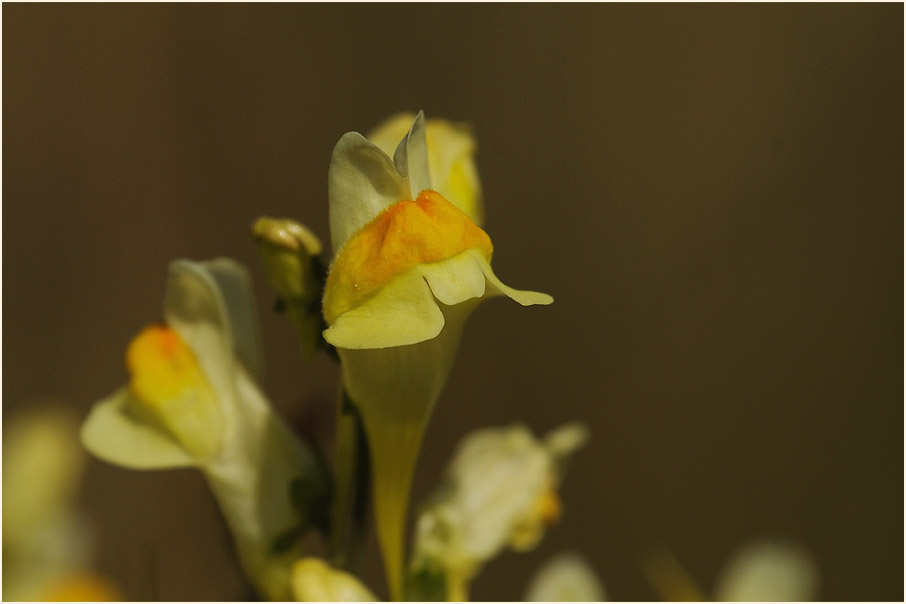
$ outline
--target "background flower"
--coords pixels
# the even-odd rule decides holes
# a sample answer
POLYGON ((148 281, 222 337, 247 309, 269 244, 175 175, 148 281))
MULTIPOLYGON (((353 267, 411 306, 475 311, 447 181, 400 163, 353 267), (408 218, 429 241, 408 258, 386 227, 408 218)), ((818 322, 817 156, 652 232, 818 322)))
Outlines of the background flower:
POLYGON ((126 354, 131 376, 130 384, 96 404, 81 428, 81 439, 87 449, 103 460, 129 468, 146 469, 193 466, 203 471, 230 528, 241 563, 260 594, 271 599, 286 599, 290 594, 289 568, 295 547, 277 548, 277 544, 313 520, 314 510, 298 507, 291 497, 292 487, 303 480, 306 503, 316 503, 326 491, 326 481, 308 445, 299 440, 276 414, 252 376, 261 377, 263 370, 254 307, 248 276, 244 268, 229 259, 218 259, 202 263, 181 260, 171 263, 164 306, 167 325, 148 327, 133 340, 126 354))

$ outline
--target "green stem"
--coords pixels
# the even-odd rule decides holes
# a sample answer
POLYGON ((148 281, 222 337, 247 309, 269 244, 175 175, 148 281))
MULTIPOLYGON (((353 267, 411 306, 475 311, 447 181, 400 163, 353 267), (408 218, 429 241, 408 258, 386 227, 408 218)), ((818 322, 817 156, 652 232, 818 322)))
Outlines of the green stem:
POLYGON ((446 583, 447 589, 446 600, 449 602, 464 602, 468 601, 468 581, 463 577, 457 574, 451 573, 446 574, 446 583))
POLYGON ((334 478, 334 495, 331 507, 331 529, 328 547, 331 560, 336 567, 353 571, 364 539, 368 489, 370 480, 369 473, 369 462, 361 418, 344 390, 341 395, 341 403, 338 407, 337 428, 337 451, 334 478))

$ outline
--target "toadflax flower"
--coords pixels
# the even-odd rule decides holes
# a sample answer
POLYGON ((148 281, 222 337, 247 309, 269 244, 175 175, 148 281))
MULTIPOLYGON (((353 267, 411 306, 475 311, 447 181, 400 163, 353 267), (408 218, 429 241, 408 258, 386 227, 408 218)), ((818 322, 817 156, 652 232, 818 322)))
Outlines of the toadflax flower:
POLYGON ((289 595, 289 571, 293 553, 274 553, 274 541, 299 525, 299 514, 290 498, 290 485, 299 479, 307 480, 312 491, 325 489, 311 451, 275 413, 257 384, 263 371, 248 272, 232 260, 218 259, 200 263, 181 260, 171 263, 164 306, 166 324, 147 327, 130 343, 125 358, 131 376, 128 384, 95 405, 81 430, 82 443, 97 457, 128 468, 145 469, 196 466, 205 475, 232 532, 242 566, 260 592, 271 599, 286 599, 289 595))
POLYGON ((485 563, 508 547, 524 552, 535 547, 547 527, 559 518, 561 507, 557 492, 566 458, 587 440, 587 430, 580 424, 566 424, 538 441, 524 425, 481 429, 470 434, 461 442, 441 484, 418 517, 412 567, 415 574, 427 568, 445 575, 449 601, 466 599, 468 584, 485 563))
POLYGON ((322 312, 329 327, 322 333, 326 341, 336 347, 342 363, 344 387, 361 413, 371 452, 377 528, 393 598, 402 597, 403 532, 410 484, 422 434, 451 367, 465 320, 482 298, 504 295, 523 305, 548 304, 553 300, 546 294, 515 290, 501 283, 490 267, 493 248, 490 238, 468 215, 432 189, 423 113, 419 113, 391 157, 357 132, 346 133, 334 148, 329 171, 330 228, 334 254, 325 287, 322 312))

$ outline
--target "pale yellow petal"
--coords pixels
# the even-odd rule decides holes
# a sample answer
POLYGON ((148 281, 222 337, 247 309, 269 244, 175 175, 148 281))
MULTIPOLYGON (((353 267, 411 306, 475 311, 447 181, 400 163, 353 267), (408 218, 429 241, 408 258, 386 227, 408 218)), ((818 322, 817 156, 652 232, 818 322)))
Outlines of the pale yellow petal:
POLYGON ((421 265, 417 270, 425 278, 437 300, 446 305, 452 306, 474 298, 479 298, 484 295, 486 288, 486 280, 482 269, 481 262, 485 262, 480 252, 472 249, 449 259, 421 265))
POLYGON ((78 423, 68 408, 54 404, 37 410, 29 409, 4 420, 2 467, 3 471, 2 508, 4 546, 27 539, 51 518, 71 505, 84 469, 85 455, 78 439, 78 423))
POLYGON ((94 455, 108 462, 135 469, 156 469, 192 466, 196 463, 183 447, 172 437, 162 429, 134 417, 128 409, 132 395, 129 388, 123 388, 94 406, 81 428, 81 440, 86 449, 94 455))
POLYGON ((337 348, 352 349, 375 349, 410 345, 435 338, 444 327, 444 318, 427 283, 420 273, 414 269, 392 280, 377 291, 375 295, 366 302, 340 315, 323 334, 325 340, 337 348))
POLYGON ((455 205, 470 216, 476 224, 482 225, 484 217, 482 191, 475 159, 477 144, 470 128, 466 125, 438 119, 428 120, 426 131, 429 165, 433 187, 455 205))
POLYGON ((488 295, 503 295, 508 297, 523 306, 540 305, 550 305, 553 301, 553 297, 545 293, 523 290, 517 290, 506 285, 497 278, 488 262, 484 261, 479 263, 490 287, 488 289, 488 295))
POLYGON ((218 258, 207 262, 198 263, 203 270, 207 270, 213 278, 225 305, 231 329, 236 355, 255 380, 263 381, 265 368, 255 300, 248 268, 228 258, 218 258))

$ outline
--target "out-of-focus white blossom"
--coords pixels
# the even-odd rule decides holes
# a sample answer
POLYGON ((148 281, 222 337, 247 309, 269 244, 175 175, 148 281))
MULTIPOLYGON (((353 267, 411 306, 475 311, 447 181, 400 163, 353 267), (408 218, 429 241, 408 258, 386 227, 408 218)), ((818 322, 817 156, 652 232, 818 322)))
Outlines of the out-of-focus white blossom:
POLYGON ((817 566, 810 554, 801 547, 787 541, 763 539, 747 544, 736 552, 721 572, 715 588, 714 599, 718 601, 733 601, 737 602, 760 601, 780 602, 785 601, 811 601, 817 596, 818 578, 817 566))
POLYGON ((575 553, 561 553, 550 559, 537 571, 529 584, 524 600, 528 602, 592 602, 603 601, 607 599, 604 586, 597 574, 583 557, 575 553))
POLYGON ((540 441, 521 424, 503 428, 485 428, 472 433, 463 439, 446 473, 446 477, 418 517, 412 566, 439 569, 445 574, 449 588, 463 590, 457 596, 464 596, 465 587, 486 562, 508 547, 518 551, 530 550, 538 543, 547 528, 560 517, 561 505, 557 492, 562 476, 563 465, 569 455, 587 441, 587 431, 581 424, 569 424, 559 428, 540 441))
MULTIPOLYGON (((817 566, 812 557, 805 549, 787 540, 762 538, 748 543, 737 550, 721 571, 710 599, 717 601, 809 601, 816 598, 819 578, 817 566)), ((652 586, 664 601, 702 601, 709 598, 673 555, 661 548, 649 552, 643 559, 643 568, 652 586)))

